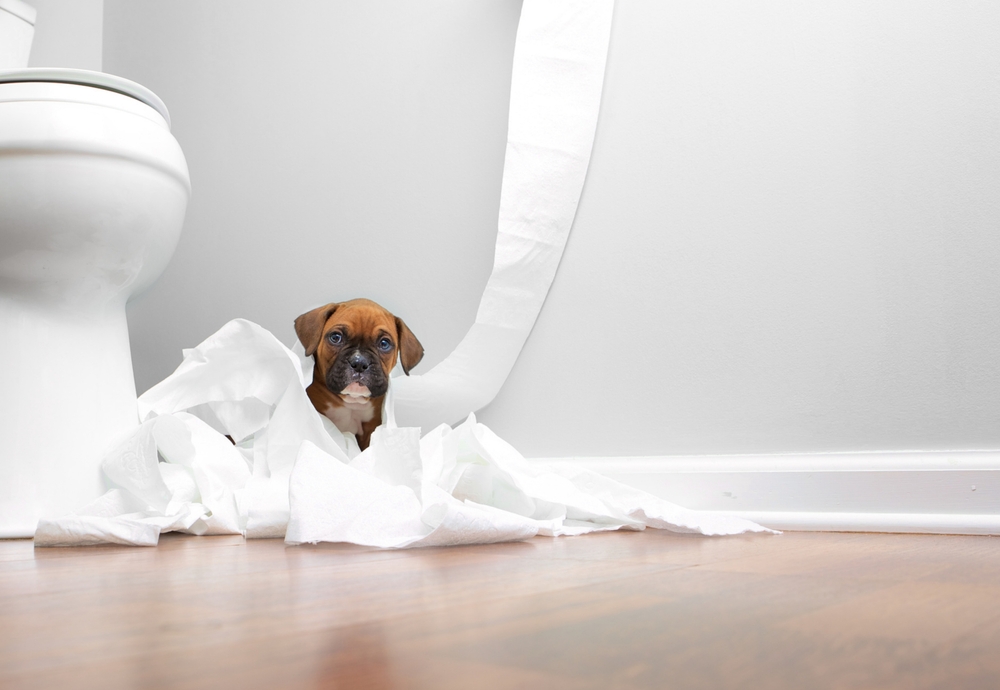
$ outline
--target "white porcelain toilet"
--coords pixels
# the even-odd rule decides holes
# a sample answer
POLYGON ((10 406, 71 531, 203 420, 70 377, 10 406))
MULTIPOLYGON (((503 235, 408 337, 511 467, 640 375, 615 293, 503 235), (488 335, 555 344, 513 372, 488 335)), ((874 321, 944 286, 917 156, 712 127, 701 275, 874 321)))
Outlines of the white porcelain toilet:
POLYGON ((136 398, 125 313, 128 299, 155 281, 169 261, 177 243, 190 193, 189 174, 183 153, 170 131, 168 111, 157 96, 137 83, 102 73, 64 69, 0 70, 0 538, 32 536, 39 517, 55 517, 80 508, 103 493, 99 462, 106 447, 137 425, 136 398))

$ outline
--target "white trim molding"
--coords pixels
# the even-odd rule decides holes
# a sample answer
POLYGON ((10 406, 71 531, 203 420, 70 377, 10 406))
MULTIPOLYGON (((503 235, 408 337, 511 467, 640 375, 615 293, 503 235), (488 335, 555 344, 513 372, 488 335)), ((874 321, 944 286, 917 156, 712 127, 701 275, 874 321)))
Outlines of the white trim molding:
POLYGON ((537 458, 532 463, 571 463, 591 469, 685 507, 739 515, 769 527, 784 530, 902 532, 950 534, 1000 534, 1000 451, 914 451, 783 455, 537 458))

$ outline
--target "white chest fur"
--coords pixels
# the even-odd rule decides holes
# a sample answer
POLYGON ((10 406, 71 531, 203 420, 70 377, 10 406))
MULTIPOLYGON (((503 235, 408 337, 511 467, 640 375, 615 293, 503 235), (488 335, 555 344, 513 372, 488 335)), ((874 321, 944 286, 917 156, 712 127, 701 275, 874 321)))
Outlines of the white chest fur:
POLYGON ((346 404, 342 406, 327 405, 322 413, 333 422, 341 432, 352 433, 358 436, 362 433, 362 423, 369 421, 374 417, 374 406, 372 402, 368 402, 361 404, 346 404))

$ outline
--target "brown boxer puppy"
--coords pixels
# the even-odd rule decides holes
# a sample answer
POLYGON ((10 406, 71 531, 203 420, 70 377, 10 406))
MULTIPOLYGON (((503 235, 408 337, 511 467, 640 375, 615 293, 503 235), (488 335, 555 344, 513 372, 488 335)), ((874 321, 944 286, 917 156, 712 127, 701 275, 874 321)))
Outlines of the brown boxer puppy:
POLYGON ((295 331, 308 356, 313 356, 315 363, 313 381, 305 391, 318 411, 329 419, 343 432, 355 433, 360 449, 367 449, 373 430, 381 424, 382 401, 388 388, 389 376, 398 358, 406 375, 423 358, 423 347, 403 321, 372 301, 364 299, 356 299, 347 302, 327 304, 295 318, 295 331))

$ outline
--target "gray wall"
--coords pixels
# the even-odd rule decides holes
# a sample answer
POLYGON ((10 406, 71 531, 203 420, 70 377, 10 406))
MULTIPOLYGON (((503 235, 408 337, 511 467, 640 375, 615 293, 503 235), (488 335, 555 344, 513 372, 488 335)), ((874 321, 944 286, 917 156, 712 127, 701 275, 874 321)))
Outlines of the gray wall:
POLYGON ((1000 448, 1000 33, 1000 4, 985 2, 842 1, 624 2, 616 10, 606 87, 590 173, 570 242, 545 309, 509 382, 481 419, 517 446, 539 455, 1000 448), (548 395, 562 396, 569 404, 548 403, 548 395))
POLYGON ((107 1, 105 14, 105 69, 151 87, 170 107, 174 133, 187 154, 194 192, 177 254, 158 284, 130 305, 129 316, 137 383, 140 392, 166 375, 180 362, 180 348, 193 346, 235 316, 255 320, 291 345, 293 317, 319 304, 361 296, 373 298, 404 318, 422 340, 428 353, 423 369, 446 356, 472 323, 491 266, 502 172, 513 45, 520 5, 509 0, 356 2, 107 1))
POLYGON ((103 0, 27 0, 37 11, 34 36, 28 67, 66 67, 102 71, 103 0))
MULTIPOLYGON (((602 455, 1000 447, 1000 276, 1000 17, 995 2, 618 1, 604 99, 590 173, 563 263, 541 317, 507 385, 479 418, 528 455, 602 455)), ((405 317, 428 349, 427 366, 446 356, 471 323, 490 266, 501 177, 511 59, 519 2, 206 2, 105 0, 104 69, 145 83, 166 100, 193 173, 194 195, 178 253, 161 281, 129 307, 133 352, 140 391, 164 376, 179 362, 180 354, 236 315, 254 319, 290 343, 293 316, 318 303, 365 294, 405 317)))

